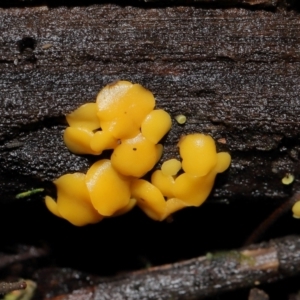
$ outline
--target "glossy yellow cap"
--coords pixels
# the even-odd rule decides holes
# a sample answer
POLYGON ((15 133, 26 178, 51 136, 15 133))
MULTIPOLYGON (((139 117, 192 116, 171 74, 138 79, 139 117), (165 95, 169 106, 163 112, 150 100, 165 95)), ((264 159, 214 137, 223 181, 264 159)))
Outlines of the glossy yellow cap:
POLYGON ((86 183, 87 189, 91 199, 92 204, 99 213, 104 216, 111 216, 128 205, 131 197, 130 192, 130 183, 129 179, 117 172, 112 166, 110 160, 104 159, 98 161, 91 166, 86 175, 86 183))

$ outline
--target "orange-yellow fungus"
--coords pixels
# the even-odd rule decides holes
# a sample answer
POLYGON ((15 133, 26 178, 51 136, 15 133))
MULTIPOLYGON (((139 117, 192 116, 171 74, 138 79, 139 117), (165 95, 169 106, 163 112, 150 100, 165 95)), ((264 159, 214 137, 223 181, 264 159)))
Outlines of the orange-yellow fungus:
POLYGON ((159 189, 149 182, 145 180, 141 179, 137 179, 132 182, 131 187, 131 191, 132 195, 137 201, 137 205, 151 218, 155 220, 160 220, 164 217, 165 213, 165 209, 166 203, 164 197, 159 189))
POLYGON ((162 194, 160 190, 149 182, 145 180, 141 179, 137 179, 132 182, 131 189, 132 196, 137 200, 137 205, 150 217, 155 220, 161 220, 164 218, 166 210, 166 203, 162 194))
POLYGON ((191 175, 200 176, 204 176, 208 174, 212 168, 216 165, 217 161, 217 156, 215 143, 212 137, 208 135, 200 134, 191 134, 181 138, 178 144, 180 150, 180 154, 182 158, 182 167, 185 172, 191 175))
POLYGON ((165 201, 163 196, 160 190, 148 181, 141 179, 137 179, 132 182, 131 189, 132 194, 137 200, 137 205, 151 218, 155 220, 161 221, 167 218, 171 214, 180 209, 186 207, 186 204, 180 199, 172 198, 165 201))
MULTIPOLYGON (((185 136, 181 138, 178 144, 182 161, 171 159, 163 163, 161 169, 154 172, 151 177, 152 183, 140 178, 152 169, 162 156, 163 148, 162 144, 157 144, 170 129, 172 124, 171 116, 162 109, 154 110, 155 100, 152 93, 138 84, 133 84, 127 81, 119 81, 105 87, 99 92, 96 102, 83 105, 66 117, 70 126, 64 131, 64 139, 67 146, 73 153, 100 155, 104 150, 113 149, 111 160, 106 159, 100 160, 93 164, 86 175, 79 173, 64 175, 55 181, 58 197, 56 201, 47 195, 45 199, 46 206, 52 213, 78 226, 95 223, 106 217, 118 216, 131 210, 136 204, 150 217, 155 220, 163 220, 176 211, 188 206, 199 206, 205 201, 212 189, 216 174, 224 171, 229 167, 231 159, 230 154, 223 152, 217 154, 215 142, 210 136, 198 133, 185 136), (176 176, 181 169, 186 173, 176 176)), ((187 120, 184 115, 174 117, 178 123, 182 124, 187 120)), ((294 216, 300 216, 300 203, 299 208, 295 209, 294 216)))
POLYGON ((129 204, 130 200, 130 183, 129 179, 117 172, 112 166, 110 160, 104 159, 98 161, 91 166, 86 175, 86 183, 87 187, 92 203, 94 207, 101 215, 106 216, 111 216, 118 211, 124 208, 129 204))
POLYGON ((123 139, 132 138, 135 136, 140 133, 140 131, 138 127, 134 124, 133 119, 126 115, 125 115, 121 118, 117 118, 110 121, 101 121, 100 123, 103 130, 108 132, 116 139, 123 139))
POLYGON ((300 218, 300 201, 298 201, 293 205, 292 209, 294 219, 295 218, 300 218))
POLYGON ((76 154, 90 154, 97 155, 101 154, 102 150, 100 151, 94 151, 91 147, 90 143, 91 144, 94 134, 93 132, 82 128, 69 127, 68 126, 64 132, 64 141, 70 151, 76 154))
POLYGON ((154 110, 149 113, 143 121, 141 125, 141 131, 144 137, 155 144, 159 142, 168 131, 170 130, 172 123, 170 115, 165 111, 161 109, 157 110, 154 110))
POLYGON ((133 84, 128 81, 118 81, 107 85, 102 89, 100 91, 97 96, 96 101, 99 113, 98 114, 100 120, 109 121, 117 116, 123 108, 123 113, 127 110, 126 96, 127 92, 132 88, 133 84))
POLYGON ((155 186, 162 192, 163 196, 167 197, 168 198, 173 198, 174 196, 174 189, 175 181, 173 176, 169 175, 164 175, 162 171, 160 170, 156 170, 156 171, 152 173, 151 180, 152 184, 155 186))
POLYGON ((158 144, 156 145, 156 149, 157 161, 156 161, 157 163, 160 159, 163 153, 163 150, 164 148, 162 144, 158 144))
POLYGON ((49 197, 47 201, 48 205, 47 206, 53 213, 62 217, 67 220, 74 225, 79 226, 83 226, 89 224, 96 223, 102 220, 103 218, 94 208, 91 203, 90 197, 87 188, 85 184, 85 179, 86 175, 81 173, 75 173, 73 174, 67 174, 62 176, 56 180, 54 182, 57 188, 57 196, 56 209, 53 199, 49 197))
POLYGON ((166 161, 162 164, 161 170, 164 175, 170 175, 174 176, 178 173, 181 168, 181 162, 179 160, 175 159, 171 159, 166 161))
POLYGON ((171 214, 177 211, 186 207, 187 206, 185 202, 180 199, 176 198, 169 198, 166 202, 166 212, 164 218, 163 216, 163 220, 165 219, 171 214))
POLYGON ((281 180, 283 184, 288 185, 292 183, 293 183, 294 179, 295 179, 294 175, 293 175, 289 173, 288 173, 281 179, 283 180, 281 180))
POLYGON ((138 84, 133 84, 127 81, 118 81, 103 88, 99 93, 96 100, 98 109, 98 113, 97 114, 103 129, 110 131, 116 139, 130 138, 136 134, 145 118, 153 109, 155 105, 155 100, 153 94, 148 90, 138 84))
POLYGON ((54 214, 54 215, 58 217, 62 217, 59 212, 58 210, 57 203, 52 197, 48 196, 45 197, 45 202, 46 206, 50 212, 54 214))
POLYGON ((92 137, 90 141, 90 146, 93 151, 100 153, 104 150, 109 149, 114 149, 118 144, 118 140, 113 137, 110 132, 106 131, 97 131, 92 137))
POLYGON ((174 189, 174 193, 175 197, 180 199, 185 202, 189 206, 199 206, 206 200, 210 193, 214 183, 215 173, 210 173, 205 176, 199 177, 187 174, 188 173, 183 173, 175 179, 174 189))
POLYGON ((113 217, 119 216, 124 214, 130 211, 135 206, 137 202, 135 198, 131 198, 129 201, 129 203, 123 208, 117 211, 113 214, 113 217))
POLYGON ((76 110, 66 116, 67 122, 71 126, 65 129, 64 136, 64 141, 70 151, 76 154, 90 154, 97 155, 101 154, 102 150, 93 150, 90 145, 91 142, 94 135, 93 131, 99 128, 100 124, 99 120, 97 116, 97 107, 96 103, 88 103, 81 106, 76 110))
POLYGON ((161 147, 157 150, 157 145, 156 145, 148 140, 141 134, 140 134, 135 137, 131 139, 122 140, 120 145, 116 147, 111 156, 111 162, 114 168, 120 173, 127 176, 141 177, 153 168, 159 158, 157 156, 161 147))
POLYGON ((77 128, 84 128, 84 129, 92 131, 99 128, 100 124, 99 120, 97 116, 97 107, 96 103, 87 103, 81 106, 73 112, 67 115, 66 116, 67 121, 69 125, 69 126, 77 128))
POLYGON ((181 125, 185 123, 187 119, 186 116, 181 114, 182 115, 179 115, 175 116, 175 119, 179 125, 180 123, 181 125))
POLYGON ((216 174, 223 172, 229 167, 231 160, 230 154, 223 152, 217 154, 217 162, 215 166, 211 169, 209 173, 204 176, 196 176, 185 173, 182 174, 175 179, 174 190, 174 196, 184 201, 187 205, 196 206, 200 206, 206 199, 209 195, 212 189, 214 182, 216 174))
POLYGON ((231 161, 231 157, 229 153, 225 152, 219 152, 221 153, 217 153, 217 163, 215 167, 214 166, 214 171, 217 173, 221 173, 225 171, 225 170, 229 168, 231 161))

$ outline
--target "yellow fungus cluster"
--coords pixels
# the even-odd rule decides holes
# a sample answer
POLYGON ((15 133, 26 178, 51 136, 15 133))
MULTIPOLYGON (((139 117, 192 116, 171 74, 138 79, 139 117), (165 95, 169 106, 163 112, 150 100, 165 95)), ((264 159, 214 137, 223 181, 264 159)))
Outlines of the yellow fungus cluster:
POLYGON ((47 195, 45 200, 47 208, 55 215, 67 220, 74 225, 81 226, 98 222, 104 218, 124 214, 137 205, 150 217, 155 220, 163 220, 176 211, 188 206, 200 206, 208 196, 212 188, 216 174, 222 172, 228 168, 231 160, 230 155, 224 152, 217 153, 214 140, 209 136, 202 134, 193 134, 182 137, 178 144, 182 161, 171 159, 162 164, 161 170, 157 170, 152 174, 150 182, 141 178, 152 169, 161 157, 164 147, 158 143, 171 127, 171 116, 162 109, 155 109, 155 100, 153 94, 138 84, 133 84, 126 81, 119 81, 105 87, 99 92, 96 102, 83 105, 66 117, 70 126, 64 131, 64 141, 71 152, 78 154, 86 154, 99 155, 105 150, 112 149, 111 159, 100 159, 92 165, 86 174, 78 173, 63 175, 54 182, 57 188, 57 201, 47 195))

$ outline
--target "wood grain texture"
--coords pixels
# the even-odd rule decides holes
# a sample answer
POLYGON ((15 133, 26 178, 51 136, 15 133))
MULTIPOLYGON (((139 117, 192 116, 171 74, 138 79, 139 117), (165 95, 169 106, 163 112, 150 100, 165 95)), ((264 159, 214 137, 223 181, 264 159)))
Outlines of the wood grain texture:
POLYGON ((300 14, 296 11, 279 10, 275 12, 237 8, 225 9, 209 9, 190 7, 145 8, 106 4, 86 7, 63 7, 53 8, 43 7, 0 9, 0 16, 0 127, 0 161, 2 167, 0 173, 0 193, 8 198, 25 189, 42 186, 65 173, 86 170, 94 158, 74 156, 65 147, 62 138, 62 132, 66 126, 64 116, 82 104, 93 99, 103 86, 118 79, 125 79, 142 84, 153 92, 157 100, 157 107, 166 109, 173 117, 180 113, 187 115, 187 123, 183 126, 174 123, 171 131, 163 142, 165 146, 164 159, 178 155, 176 145, 179 138, 183 133, 202 132, 210 134, 216 139, 225 138, 226 144, 218 143, 218 149, 230 152, 233 159, 231 169, 219 177, 212 198, 222 200, 231 200, 244 198, 281 200, 291 194, 298 184, 300 142, 299 100, 300 84, 300 14), (287 187, 281 184, 281 179, 288 171, 296 176, 295 184, 287 187))
POLYGON ((162 266, 128 274, 119 276, 89 287, 75 290, 71 293, 51 298, 53 300, 106 300, 112 298, 118 300, 156 299, 165 300, 173 299, 180 300, 186 299, 190 300, 205 299, 223 292, 252 286, 278 280, 284 277, 290 276, 299 272, 300 257, 299 242, 299 237, 293 236, 275 240, 257 245, 253 245, 248 249, 238 250, 211 254, 175 264, 162 266))
MULTIPOLYGON (((150 7, 154 5, 164 6, 177 5, 192 5, 212 7, 235 7, 235 6, 251 8, 262 8, 273 9, 278 7, 295 8, 299 7, 299 2, 296 0, 125 0, 112 0, 108 2, 121 5, 121 6, 128 5, 147 7, 150 7)), ((107 3, 107 1, 99 0, 89 0, 85 1, 79 0, 0 0, 0 7, 16 7, 37 6, 43 5, 54 6, 64 6, 62 5, 74 6, 91 5, 96 4, 107 3)))

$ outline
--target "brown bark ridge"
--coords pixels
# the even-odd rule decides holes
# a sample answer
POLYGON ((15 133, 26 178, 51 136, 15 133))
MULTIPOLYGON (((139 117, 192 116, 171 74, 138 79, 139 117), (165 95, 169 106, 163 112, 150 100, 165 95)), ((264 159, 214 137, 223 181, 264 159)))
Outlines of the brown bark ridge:
POLYGON ((20 281, 22 282, 0 282, 0 292, 1 294, 5 294, 16 290, 26 289, 26 285, 27 286, 25 281, 20 281))
POLYGON ((64 116, 85 102, 93 100, 100 89, 108 83, 121 79, 140 83, 153 92, 157 100, 157 107, 166 109, 174 118, 178 113, 188 116, 186 124, 180 127, 174 120, 172 130, 163 141, 165 148, 163 159, 178 157, 176 145, 180 136, 187 133, 202 132, 212 135, 216 139, 219 150, 229 151, 232 156, 231 169, 219 177, 212 197, 217 200, 252 199, 266 198, 280 201, 290 195, 298 184, 300 145, 299 141, 300 43, 299 39, 300 17, 299 12, 280 9, 276 11, 246 10, 241 8, 211 9, 184 6, 146 9, 139 7, 104 4, 85 7, 42 7, 0 9, 0 113, 1 117, 0 148, 0 199, 9 199, 26 189, 43 187, 64 173, 87 170, 93 158, 74 155, 67 150, 62 139, 62 132, 66 126, 64 116), (280 182, 286 173, 293 173, 296 179, 293 185, 285 186, 280 182))
MULTIPOLYGON (((245 7, 263 8, 272 9, 278 7, 283 7, 292 8, 299 7, 299 3, 297 3, 297 0, 129 0, 125 1, 121 0, 112 0, 108 2, 123 5, 136 5, 145 7, 149 7, 153 5, 165 6, 168 5, 197 5, 215 7, 232 7, 236 6, 245 7)), ((99 0, 89 0, 87 1, 77 0, 14 0, 0 0, 0 6, 4 7, 8 7, 17 6, 22 7, 30 5, 31 6, 44 5, 53 6, 68 5, 72 6, 81 5, 90 5, 94 4, 107 3, 107 1, 99 0)))
POLYGON ((128 299, 132 300, 139 299, 160 299, 158 300, 171 299, 175 300, 184 299, 201 299, 218 294, 225 291, 233 290, 238 288, 255 286, 299 273, 300 267, 300 241, 299 236, 290 236, 280 239, 276 239, 269 242, 251 246, 245 249, 212 254, 182 262, 170 265, 162 266, 132 273, 110 279, 94 286, 76 290, 68 294, 52 297, 51 300, 85 300, 128 299))

